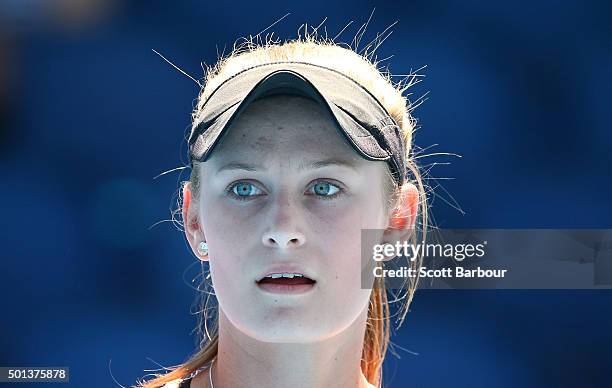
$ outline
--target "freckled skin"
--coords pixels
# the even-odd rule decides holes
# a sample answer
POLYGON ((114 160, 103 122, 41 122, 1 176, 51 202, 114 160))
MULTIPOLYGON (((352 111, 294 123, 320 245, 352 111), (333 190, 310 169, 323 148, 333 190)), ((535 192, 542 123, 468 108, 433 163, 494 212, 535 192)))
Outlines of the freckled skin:
POLYGON ((262 135, 264 136, 259 136, 255 142, 253 144, 253 150, 256 151, 272 151, 274 146, 274 144, 273 140, 270 136, 262 135))
POLYGON ((295 96, 274 96, 254 101, 234 123, 201 170, 201 192, 198 212, 209 249, 212 278, 220 308, 236 328, 251 337, 268 342, 308 342, 322 340, 347 328, 368 305, 370 290, 361 288, 361 257, 360 236, 362 228, 384 229, 388 214, 384 213, 381 186, 384 179, 385 162, 370 161, 359 156, 338 131, 328 113, 314 101, 295 96), (286 260, 302 263, 316 275, 317 286, 312 294, 297 301, 263 295, 253 280, 271 263, 286 260), (354 162, 358 171, 332 166, 316 170, 297 171, 302 160, 323 160, 331 157, 344 159, 354 162), (245 180, 264 193, 242 202, 230 197, 224 190, 231 185, 245 180), (230 161, 263 165, 265 169, 257 172, 237 171, 216 176, 218 168, 230 161), (322 180, 346 190, 328 201, 313 193, 314 183, 322 180))

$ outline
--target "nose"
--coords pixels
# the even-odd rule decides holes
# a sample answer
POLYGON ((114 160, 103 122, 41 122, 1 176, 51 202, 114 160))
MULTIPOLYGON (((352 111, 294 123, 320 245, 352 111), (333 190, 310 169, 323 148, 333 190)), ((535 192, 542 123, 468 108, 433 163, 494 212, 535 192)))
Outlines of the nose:
POLYGON ((267 231, 263 234, 262 239, 264 246, 283 249, 299 247, 305 243, 305 237, 303 233, 299 231, 298 210, 296 206, 291 204, 285 195, 276 199, 271 206, 270 214, 272 221, 267 231))

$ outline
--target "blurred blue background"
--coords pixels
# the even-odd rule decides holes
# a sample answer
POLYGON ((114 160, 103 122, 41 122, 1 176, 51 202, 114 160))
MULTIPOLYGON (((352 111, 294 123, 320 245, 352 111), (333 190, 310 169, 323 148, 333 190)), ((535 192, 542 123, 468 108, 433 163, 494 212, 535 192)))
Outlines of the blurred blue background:
MULTIPOLYGON (((330 38, 354 20, 338 40, 349 43, 375 7, 375 11, 362 42, 368 42, 397 19, 393 34, 378 48, 378 59, 394 55, 388 62, 392 73, 403 74, 427 65, 424 80, 412 88, 412 101, 428 92, 427 99, 413 114, 420 120, 414 143, 430 152, 453 152, 463 157, 422 157, 421 165, 439 162, 430 172, 429 182, 436 192, 432 212, 439 227, 488 228, 611 228, 612 208, 610 90, 612 83, 612 5, 608 2, 390 2, 247 2, 76 0, 1 0, 0 5, 0 200, 2 215, 0 366, 70 366, 72 387, 95 387, 130 386, 149 369, 180 364, 195 348, 192 281, 200 266, 188 249, 182 233, 170 222, 155 223, 172 218, 179 181, 187 179, 189 170, 153 177, 186 163, 186 142, 191 110, 199 89, 152 52, 154 48, 197 79, 203 75, 200 63, 214 64, 218 52, 229 51, 237 37, 254 35, 287 13, 292 13, 268 31, 281 39, 295 37, 302 22, 314 27, 324 20, 330 38)), ((612 294, 608 291, 428 291, 418 292, 407 320, 394 339, 402 359, 389 355, 385 365, 387 387, 609 387, 612 382, 612 294)))

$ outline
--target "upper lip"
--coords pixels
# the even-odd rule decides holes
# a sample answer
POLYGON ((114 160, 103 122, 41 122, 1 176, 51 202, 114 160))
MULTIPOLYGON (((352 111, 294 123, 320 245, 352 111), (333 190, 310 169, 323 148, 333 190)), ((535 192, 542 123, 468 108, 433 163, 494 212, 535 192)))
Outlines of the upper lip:
POLYGON ((280 264, 275 264, 268 267, 262 272, 259 275, 256 280, 257 283, 267 276, 276 273, 294 273, 301 274, 306 277, 316 282, 316 276, 313 272, 306 268, 302 265, 293 263, 278 263, 280 264))

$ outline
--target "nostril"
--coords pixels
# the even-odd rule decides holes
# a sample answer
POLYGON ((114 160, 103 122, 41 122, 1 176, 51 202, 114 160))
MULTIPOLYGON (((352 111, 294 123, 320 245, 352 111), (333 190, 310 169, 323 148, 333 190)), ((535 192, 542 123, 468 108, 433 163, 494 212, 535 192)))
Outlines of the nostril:
POLYGON ((265 246, 272 247, 281 247, 279 248, 296 247, 302 245, 304 241, 303 237, 299 236, 295 237, 283 236, 284 235, 275 236, 271 234, 267 236, 263 236, 262 241, 265 246))

